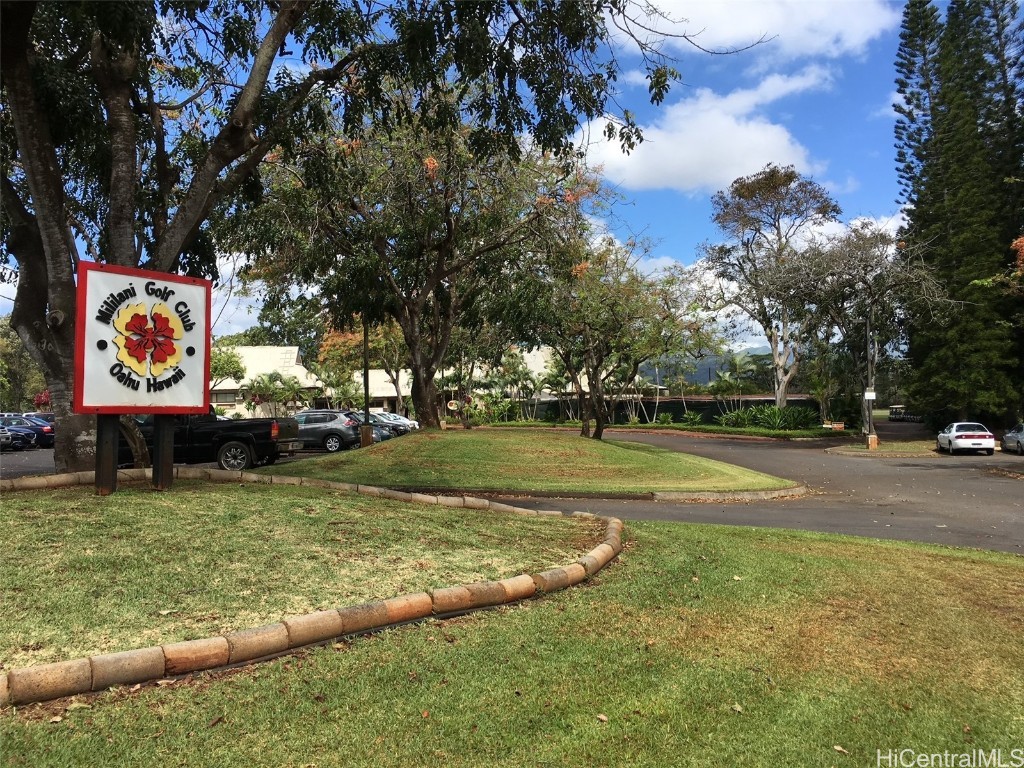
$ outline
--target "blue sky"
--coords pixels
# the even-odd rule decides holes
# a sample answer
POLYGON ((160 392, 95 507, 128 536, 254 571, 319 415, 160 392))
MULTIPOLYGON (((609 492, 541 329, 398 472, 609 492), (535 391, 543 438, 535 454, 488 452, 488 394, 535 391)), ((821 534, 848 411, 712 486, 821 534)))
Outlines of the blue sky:
MULTIPOLYGON (((843 209, 843 221, 867 217, 894 227, 899 225, 893 139, 896 55, 903 4, 881 0, 660 0, 656 4, 679 22, 660 27, 691 35, 705 49, 737 49, 764 37, 771 38, 752 49, 725 56, 709 56, 681 42, 669 45, 683 79, 659 108, 646 104, 646 86, 635 70, 621 84, 621 101, 636 112, 647 140, 628 157, 606 142, 590 145, 590 163, 603 167, 606 179, 632 202, 618 210, 630 229, 655 241, 651 267, 673 260, 692 264, 701 243, 719 238, 711 219, 711 196, 739 177, 756 173, 768 163, 791 165, 826 188, 843 209)), ((594 125, 589 135, 600 136, 600 126, 594 125)), ((637 62, 623 59, 627 68, 637 62)))

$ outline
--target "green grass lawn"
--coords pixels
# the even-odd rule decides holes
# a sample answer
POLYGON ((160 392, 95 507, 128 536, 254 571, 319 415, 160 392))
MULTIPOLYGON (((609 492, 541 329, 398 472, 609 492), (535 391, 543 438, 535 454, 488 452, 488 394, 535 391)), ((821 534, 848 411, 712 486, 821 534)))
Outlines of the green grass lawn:
POLYGON ((587 585, 512 607, 392 630, 260 666, 154 686, 8 710, 0 714, 0 748, 5 766, 425 766, 875 766, 877 751, 909 749, 925 753, 1002 749, 1006 759, 1024 743, 1024 560, 1014 556, 793 532, 659 523, 631 523, 622 557, 587 585))
POLYGON ((350 493, 287 485, 221 484, 176 481, 171 492, 159 493, 142 486, 124 486, 112 497, 95 496, 92 486, 4 494, 0 512, 4 552, 0 565, 0 664, 14 668, 215 635, 279 621, 287 616, 392 597, 409 592, 534 572, 570 562, 604 538, 604 523, 578 518, 550 519, 389 501, 350 493))
MULTIPOLYGON (((372 448, 321 456, 288 465, 287 473, 344 482, 409 488, 451 488, 471 490, 607 493, 637 493, 675 491, 750 491, 791 487, 793 482, 734 466, 637 443, 614 440, 594 441, 569 432, 554 430, 484 428, 469 430, 423 431, 376 445, 372 448)), ((267 467, 262 472, 281 472, 281 468, 267 467)))
MULTIPOLYGON (((1024 748, 1024 558, 1005 554, 753 528, 631 522, 621 557, 585 585, 514 606, 398 628, 254 666, 0 711, 0 764, 7 766, 517 766, 874 766, 878 750, 960 754, 1024 748)), ((0 568, 0 661, 9 668, 245 628, 298 613, 468 580, 497 578, 570 562, 604 532, 599 521, 526 517, 393 502, 308 487, 178 482, 170 494, 123 486, 113 497, 96 497, 89 487, 4 495, 0 512, 5 548, 0 568)), ((288 465, 318 477, 388 486, 620 491, 769 487, 770 478, 629 443, 597 443, 562 433, 475 430, 413 435, 375 448, 288 465)))

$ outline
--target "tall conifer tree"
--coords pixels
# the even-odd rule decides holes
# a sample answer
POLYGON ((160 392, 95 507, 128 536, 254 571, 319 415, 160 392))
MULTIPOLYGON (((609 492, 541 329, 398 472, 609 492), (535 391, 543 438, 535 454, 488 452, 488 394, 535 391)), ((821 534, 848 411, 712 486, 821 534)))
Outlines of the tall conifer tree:
POLYGON ((1009 298, 997 290, 976 283, 1005 269, 1009 255, 1009 230, 1020 225, 1009 211, 1008 158, 1006 108, 1000 101, 1000 75, 993 19, 1012 10, 1004 0, 951 0, 944 25, 939 25, 929 2, 911 0, 907 7, 897 62, 898 86, 903 97, 897 129, 897 165, 908 216, 907 239, 928 247, 928 257, 954 301, 943 323, 910 329, 910 352, 916 375, 911 391, 916 406, 938 418, 988 418, 998 423, 1010 417, 1020 399, 1020 358, 1019 335, 1007 318, 1009 298), (924 110, 925 98, 930 98, 930 109, 924 110))
POLYGON ((938 42, 941 28, 938 12, 930 0, 909 0, 905 8, 896 63, 897 76, 896 80, 897 90, 902 98, 893 105, 898 115, 895 126, 897 172, 901 191, 898 202, 910 206, 918 206, 924 172, 927 166, 928 143, 932 133, 932 111, 936 101, 938 42))

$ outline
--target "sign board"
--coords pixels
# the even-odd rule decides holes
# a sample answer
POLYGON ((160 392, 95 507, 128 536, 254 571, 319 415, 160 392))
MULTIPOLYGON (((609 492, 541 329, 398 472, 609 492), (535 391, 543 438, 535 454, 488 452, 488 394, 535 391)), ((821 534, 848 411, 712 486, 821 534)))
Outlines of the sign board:
POLYGON ((209 382, 211 281, 158 272, 82 261, 78 273, 75 362, 74 412, 81 413, 112 414, 178 414, 207 413, 209 409, 209 382))
POLYGON ((876 399, 876 392, 872 389, 866 389, 864 393, 864 400, 868 401, 872 401, 876 399))
POLYGON ((454 412, 459 410, 460 404, 458 400, 453 399, 447 402, 446 406, 449 410, 454 412))

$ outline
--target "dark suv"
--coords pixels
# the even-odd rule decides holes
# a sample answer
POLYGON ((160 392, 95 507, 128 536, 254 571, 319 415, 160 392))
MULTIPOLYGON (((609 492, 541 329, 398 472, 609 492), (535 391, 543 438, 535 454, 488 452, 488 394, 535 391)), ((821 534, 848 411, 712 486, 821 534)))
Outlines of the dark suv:
POLYGON ((330 452, 356 447, 360 444, 359 424, 344 412, 332 410, 306 410, 293 415, 299 424, 299 438, 305 448, 321 449, 330 452))

